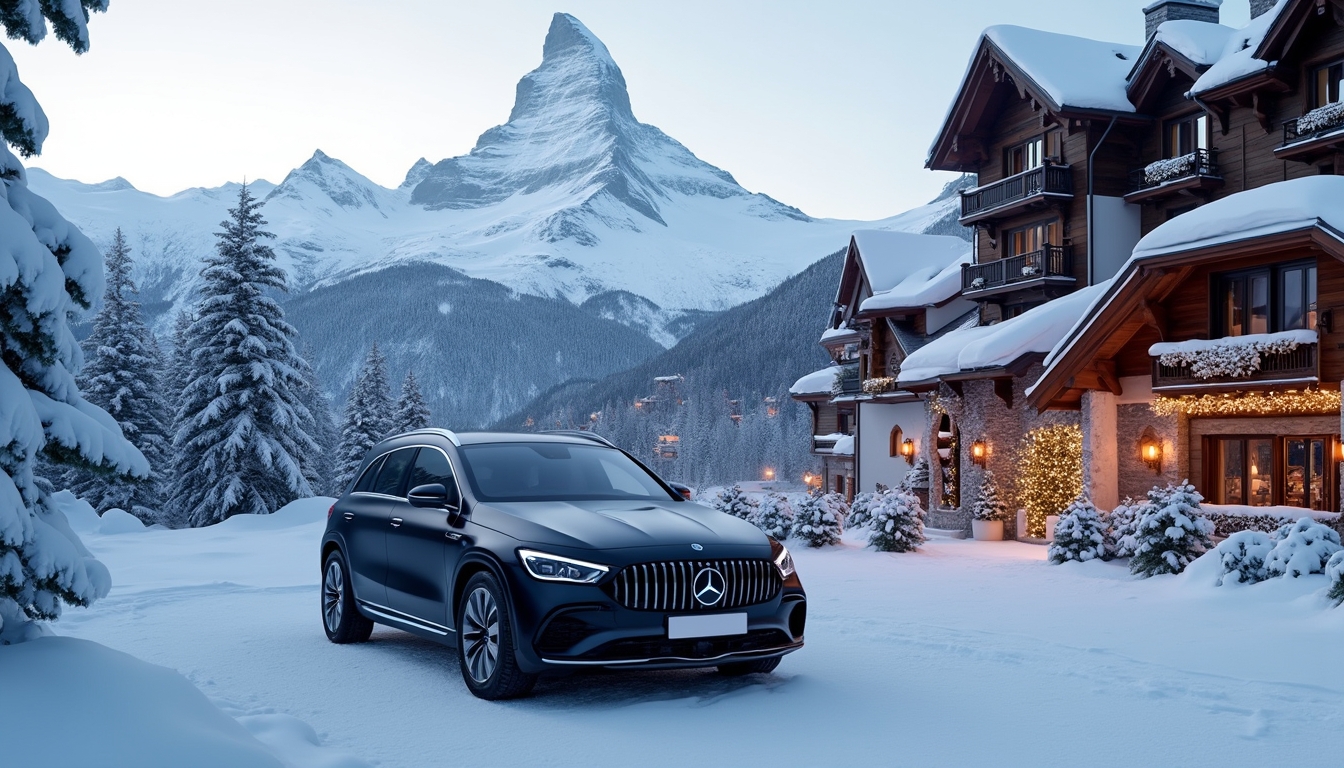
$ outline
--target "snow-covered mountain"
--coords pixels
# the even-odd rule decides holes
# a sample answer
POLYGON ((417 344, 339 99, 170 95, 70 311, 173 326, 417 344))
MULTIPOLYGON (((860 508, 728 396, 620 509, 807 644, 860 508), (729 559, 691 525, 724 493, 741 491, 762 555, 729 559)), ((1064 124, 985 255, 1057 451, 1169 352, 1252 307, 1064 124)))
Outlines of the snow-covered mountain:
MULTIPOLYGON (((253 180, 292 286, 298 293, 403 263, 430 261, 529 295, 562 297, 575 304, 593 301, 603 315, 639 328, 666 346, 688 312, 724 309, 757 296, 841 245, 858 222, 812 218, 769 197, 744 190, 728 173, 698 159, 689 149, 633 115, 624 78, 604 45, 574 17, 556 13, 545 41, 541 64, 521 79, 509 121, 486 131, 469 154, 435 163, 417 161, 399 188, 383 188, 320 150, 276 185, 253 180)), ((114 228, 123 227, 135 248, 148 311, 154 313, 190 298, 202 255, 213 249, 213 234, 237 191, 236 185, 190 189, 165 198, 140 191, 121 178, 93 185, 60 179, 31 168, 28 183, 99 243, 108 241, 114 228)), ((948 202, 863 226, 920 231, 949 212, 948 202)))

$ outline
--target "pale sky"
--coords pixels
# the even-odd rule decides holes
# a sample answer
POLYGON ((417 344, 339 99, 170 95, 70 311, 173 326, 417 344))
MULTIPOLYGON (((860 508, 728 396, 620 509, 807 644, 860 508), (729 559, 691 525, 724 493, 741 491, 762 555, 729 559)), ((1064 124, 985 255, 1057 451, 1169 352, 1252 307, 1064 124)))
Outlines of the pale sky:
MULTIPOLYGON (((436 160, 469 152, 481 132, 507 119, 518 79, 539 64, 544 36, 554 11, 573 13, 604 41, 626 77, 636 117, 661 128, 703 159, 732 173, 742 185, 819 216, 864 219, 888 216, 928 201, 948 177, 923 170, 924 157, 982 28, 1009 23, 1133 44, 1142 44, 1142 7, 1151 0, 916 0, 801 2, 793 0, 602 0, 461 2, 441 0, 113 0, 109 13, 93 16, 91 51, 80 58, 52 38, 37 47, 6 40, 24 79, 43 105, 53 126, 43 156, 29 161, 59 176, 94 182, 121 175, 141 189, 161 194, 233 180, 264 178, 276 182, 319 148, 381 184, 395 186, 418 157, 436 160)), ((1224 0, 1223 22, 1238 27, 1247 21, 1249 0, 1224 0)))

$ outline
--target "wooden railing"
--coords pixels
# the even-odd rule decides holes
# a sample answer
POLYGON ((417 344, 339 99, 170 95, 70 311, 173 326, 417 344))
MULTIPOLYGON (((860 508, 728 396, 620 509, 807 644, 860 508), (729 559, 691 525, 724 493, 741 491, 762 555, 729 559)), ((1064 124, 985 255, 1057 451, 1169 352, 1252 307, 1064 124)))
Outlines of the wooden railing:
POLYGON ((1203 176, 1208 177, 1219 177, 1220 173, 1216 150, 1198 149, 1189 155, 1189 165, 1187 169, 1178 175, 1155 181, 1149 181, 1146 167, 1130 172, 1131 192, 1137 192, 1185 179, 1203 176))
POLYGON ((961 218, 973 217, 1040 195, 1073 196, 1071 166, 1049 164, 1019 173, 999 181, 961 193, 961 218))
POLYGON ((1290 351, 1276 354, 1262 353, 1259 370, 1249 376, 1200 378, 1193 375, 1188 365, 1162 365, 1158 356, 1152 359, 1152 384, 1153 388, 1217 386, 1225 388, 1228 384, 1247 383, 1259 383, 1278 380, 1296 381, 1318 376, 1318 361, 1317 344, 1303 344, 1290 351))
POLYGON ((985 263, 962 265, 962 292, 981 291, 1045 277, 1064 277, 1073 278, 1072 246, 1057 246, 1049 245, 1040 250, 985 263))

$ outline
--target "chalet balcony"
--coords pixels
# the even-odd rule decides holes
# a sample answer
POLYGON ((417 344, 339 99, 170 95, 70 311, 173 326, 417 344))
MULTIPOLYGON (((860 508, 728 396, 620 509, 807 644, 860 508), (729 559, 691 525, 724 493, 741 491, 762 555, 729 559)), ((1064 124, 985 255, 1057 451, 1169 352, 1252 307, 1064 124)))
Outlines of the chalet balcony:
POLYGON ((1153 202, 1180 194, 1199 194, 1222 186, 1224 182, 1217 161, 1217 151, 1199 148, 1194 152, 1176 158, 1161 160, 1130 173, 1131 191, 1125 195, 1125 200, 1130 203, 1153 202))
POLYGON ((1051 245, 1040 250, 984 263, 962 265, 962 293, 969 298, 978 298, 1036 287, 1049 283, 1070 284, 1075 282, 1073 270, 1073 256, 1071 246, 1056 246, 1051 245))
POLYGON ((1002 218, 1035 208, 1043 207, 1055 201, 1070 200, 1074 197, 1070 166, 1047 164, 962 193, 960 223, 966 226, 1002 218))
POLYGON ((1259 369, 1246 376, 1217 376, 1206 378, 1195 376, 1189 364, 1163 365, 1157 356, 1152 359, 1152 388, 1154 392, 1189 394, 1250 389, 1296 389, 1319 381, 1318 344, 1300 344, 1290 351, 1278 353, 1261 352, 1259 369))
POLYGON ((1344 103, 1336 102, 1311 111, 1296 119, 1286 121, 1283 126, 1283 142, 1274 152, 1276 158, 1306 162, 1311 162, 1333 154, 1344 147, 1344 103))

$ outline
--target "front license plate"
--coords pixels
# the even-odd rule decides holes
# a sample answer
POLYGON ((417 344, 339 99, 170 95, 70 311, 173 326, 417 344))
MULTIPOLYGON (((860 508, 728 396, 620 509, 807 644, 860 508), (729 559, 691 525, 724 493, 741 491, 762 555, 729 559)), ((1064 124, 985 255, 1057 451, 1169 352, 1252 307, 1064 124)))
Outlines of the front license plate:
POLYGON ((730 613, 722 614, 679 616, 668 617, 667 635, 669 639, 677 639, 747 634, 747 613, 730 613))

